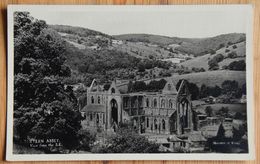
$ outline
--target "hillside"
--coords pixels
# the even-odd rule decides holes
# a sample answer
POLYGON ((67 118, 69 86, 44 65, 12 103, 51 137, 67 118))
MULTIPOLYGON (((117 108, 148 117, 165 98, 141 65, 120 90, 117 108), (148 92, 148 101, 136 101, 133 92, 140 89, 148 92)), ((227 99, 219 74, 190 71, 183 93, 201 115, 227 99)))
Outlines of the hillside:
POLYGON ((246 37, 245 34, 237 33, 232 33, 230 34, 225 34, 207 38, 187 38, 169 37, 156 35, 140 34, 132 34, 118 35, 114 36, 115 38, 127 41, 136 42, 144 42, 148 43, 157 44, 166 47, 172 44, 178 45, 173 50, 178 51, 184 54, 192 54, 196 56, 200 56, 205 54, 211 50, 215 50, 220 49, 222 45, 225 46, 230 42, 231 43, 236 43, 244 41, 246 37))
POLYGON ((195 83, 199 86, 203 83, 207 85, 220 85, 225 80, 235 80, 241 83, 245 82, 245 71, 230 71, 224 70, 212 71, 208 71, 208 61, 220 53, 226 58, 219 63, 220 68, 225 65, 227 65, 231 62, 237 60, 244 60, 245 56, 245 34, 227 34, 209 38, 196 39, 169 37, 145 34, 131 34, 115 36, 110 36, 101 32, 79 27, 64 26, 56 25, 50 25, 49 27, 57 32, 62 39, 66 41, 66 64, 72 69, 72 77, 65 80, 70 83, 86 82, 87 85, 94 78, 98 79, 104 82, 117 78, 126 79, 143 79, 147 76, 154 78, 164 78, 169 75, 173 74, 172 78, 178 80, 183 78, 195 83), (179 69, 192 69, 192 67, 203 68, 207 71, 195 73, 193 70, 188 74, 176 75, 179 69), (238 55, 234 58, 227 58, 229 52, 234 52, 238 55), (213 49, 216 49, 215 54, 204 53, 213 49), (176 61, 184 61, 179 64, 172 64, 176 61), (177 65, 185 66, 183 68, 177 65), (155 67, 159 70, 157 73, 155 67))
POLYGON ((239 43, 233 44, 227 47, 227 46, 220 49, 216 51, 216 53, 212 55, 213 54, 208 54, 191 59, 184 62, 180 64, 191 69, 192 68, 201 68, 201 67, 207 70, 209 69, 208 62, 210 60, 218 54, 222 54, 224 56, 224 60, 218 63, 220 68, 221 68, 224 66, 229 65, 232 61, 245 60, 246 52, 245 43, 246 45, 245 41, 239 43), (228 54, 231 52, 235 52, 237 55, 237 57, 235 58, 228 58, 228 54), (237 48, 234 48, 235 47, 237 48))
MULTIPOLYGON (((172 75, 172 77, 164 78, 165 79, 172 79, 177 85, 177 82, 181 79, 185 79, 193 83, 194 83, 200 87, 203 83, 204 84, 207 86, 214 86, 216 85, 221 86, 222 83, 226 80, 234 80, 238 82, 240 86, 244 84, 246 81, 245 82, 246 76, 246 72, 244 71, 233 71, 220 70, 216 71, 211 71, 195 73, 179 75, 172 75)), ((144 82, 148 83, 152 80, 146 80, 144 82)), ((158 78, 156 79, 152 79, 155 80, 159 80, 163 78, 158 78)))
POLYGON ((148 34, 125 34, 121 35, 116 35, 114 36, 116 39, 128 41, 133 42, 143 42, 157 44, 163 46, 171 44, 180 44, 183 40, 180 38, 175 38, 164 36, 148 34))
POLYGON ((58 32, 63 39, 74 46, 79 49, 86 50, 96 50, 94 51, 112 50, 119 51, 141 59, 147 58, 158 59, 163 59, 176 57, 178 58, 185 59, 187 56, 187 54, 184 54, 178 51, 174 51, 169 47, 165 47, 161 45, 159 41, 163 41, 168 37, 160 36, 154 36, 154 43, 158 38, 158 42, 152 44, 144 41, 145 39, 141 42, 131 41, 122 40, 97 31, 92 30, 85 28, 68 26, 60 25, 51 25, 48 27, 58 32))
POLYGON ((115 47, 118 51, 121 51, 129 54, 136 57, 141 58, 160 59, 176 58, 185 59, 191 57, 190 55, 176 51, 172 51, 172 50, 168 48, 168 49, 156 44, 154 44, 143 42, 131 42, 127 41, 122 44, 115 47))
POLYGON ((246 76, 246 72, 244 71, 232 71, 221 70, 217 71, 203 72, 189 74, 179 75, 173 75, 172 78, 176 80, 183 79, 187 79, 187 80, 196 84, 200 87, 203 83, 204 84, 208 86, 214 86, 216 85, 221 86, 222 83, 226 80, 234 80, 238 82, 240 86, 244 84, 246 81, 245 82, 246 76))
POLYGON ((212 50, 217 50, 229 44, 235 44, 239 42, 245 41, 245 34, 236 33, 219 35, 219 36, 207 38, 183 38, 163 36, 158 35, 144 34, 128 34, 111 36, 97 31, 85 28, 60 25, 50 25, 49 27, 53 29, 59 33, 66 41, 72 44, 76 47, 80 49, 90 49, 94 50, 109 49, 115 49, 123 52, 138 58, 145 58, 166 59, 170 58, 187 59, 193 58, 193 56, 201 56, 206 54, 212 50))
POLYGON ((95 36, 100 35, 98 36, 112 37, 108 35, 101 32, 100 32, 93 30, 81 27, 72 26, 64 25, 48 25, 48 27, 53 29, 58 32, 66 34, 70 34, 77 35, 80 37, 84 37, 95 36))

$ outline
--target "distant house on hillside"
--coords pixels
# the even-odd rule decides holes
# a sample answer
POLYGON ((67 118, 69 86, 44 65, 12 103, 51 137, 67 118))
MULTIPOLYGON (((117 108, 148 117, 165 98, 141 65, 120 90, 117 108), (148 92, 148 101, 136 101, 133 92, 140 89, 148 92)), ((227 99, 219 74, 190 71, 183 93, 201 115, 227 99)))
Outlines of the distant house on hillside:
POLYGON ((113 38, 112 43, 112 44, 116 44, 120 45, 124 43, 123 42, 122 40, 114 40, 113 38))

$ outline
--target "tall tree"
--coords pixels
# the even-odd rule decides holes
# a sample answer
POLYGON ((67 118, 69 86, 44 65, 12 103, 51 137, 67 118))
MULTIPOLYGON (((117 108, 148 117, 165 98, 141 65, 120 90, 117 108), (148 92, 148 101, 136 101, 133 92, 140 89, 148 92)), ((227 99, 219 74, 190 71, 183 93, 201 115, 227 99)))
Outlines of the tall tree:
POLYGON ((213 110, 211 106, 207 106, 205 109, 205 113, 206 113, 208 117, 212 117, 213 113, 213 110))
POLYGON ((78 146, 77 132, 81 128, 80 121, 81 117, 79 112, 76 111, 77 107, 77 101, 71 89, 65 89, 62 78, 70 76, 70 69, 64 64, 65 60, 65 50, 64 43, 57 33, 49 29, 46 23, 43 21, 35 19, 27 12, 15 12, 14 15, 14 127, 15 137, 20 141, 28 138, 56 138, 60 140, 64 147, 71 150, 78 146))

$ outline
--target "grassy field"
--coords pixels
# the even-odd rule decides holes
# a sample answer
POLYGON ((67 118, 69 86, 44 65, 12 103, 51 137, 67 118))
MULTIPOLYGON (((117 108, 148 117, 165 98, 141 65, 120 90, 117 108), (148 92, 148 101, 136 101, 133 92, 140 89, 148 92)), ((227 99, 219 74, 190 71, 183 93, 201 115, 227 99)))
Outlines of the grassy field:
POLYGON ((240 86, 244 84, 246 81, 246 72, 244 71, 233 71, 223 70, 219 70, 217 71, 210 71, 204 72, 194 73, 179 75, 172 75, 171 77, 167 77, 154 79, 142 80, 146 83, 148 83, 152 80, 154 80, 158 81, 161 79, 169 80, 169 79, 173 80, 175 84, 181 79, 185 79, 189 81, 190 82, 194 83, 199 87, 203 84, 207 85, 208 86, 214 86, 216 85, 221 86, 222 83, 226 80, 233 80, 237 81, 240 86))
POLYGON ((173 80, 178 82, 179 79, 185 79, 196 84, 200 87, 203 83, 204 84, 208 86, 214 86, 216 85, 221 86, 222 83, 226 80, 234 80, 238 82, 240 86, 246 82, 246 72, 244 71, 235 71, 219 70, 221 71, 217 71, 203 72, 195 73, 179 75, 173 75, 172 78, 173 80))
POLYGON ((246 113, 246 104, 203 104, 205 105, 198 106, 196 109, 196 111, 198 111, 202 113, 205 113, 205 108, 208 106, 212 107, 214 113, 223 107, 228 107, 229 111, 233 114, 237 112, 244 113, 246 113))
POLYGON ((141 41, 142 42, 154 43, 160 45, 165 45, 176 44, 181 45, 175 48, 175 50, 185 53, 196 55, 201 55, 201 53, 211 49, 217 49, 221 43, 227 45, 228 42, 238 42, 244 40, 245 40, 245 34, 237 33, 229 33, 231 34, 227 34, 219 35, 214 37, 206 38, 187 38, 169 37, 156 35, 144 34, 128 34, 113 36, 116 38, 120 40, 131 40, 135 42, 141 41))
POLYGON ((208 61, 212 59, 212 58, 218 54, 222 54, 225 57, 227 57, 228 53, 232 52, 233 51, 237 53, 238 57, 238 58, 231 59, 229 58, 224 59, 223 61, 219 63, 220 68, 225 65, 229 65, 232 61, 243 60, 245 59, 245 54, 246 54, 245 50, 246 50, 245 46, 245 42, 241 42, 241 43, 234 44, 238 47, 234 49, 232 45, 227 48, 227 47, 222 48, 216 51, 216 55, 215 53, 214 55, 208 54, 201 56, 195 58, 184 62, 179 65, 182 65, 189 68, 195 67, 196 68, 201 68, 201 67, 207 70, 209 69, 208 65, 208 61), (227 50, 229 50, 229 52, 224 52, 227 50))

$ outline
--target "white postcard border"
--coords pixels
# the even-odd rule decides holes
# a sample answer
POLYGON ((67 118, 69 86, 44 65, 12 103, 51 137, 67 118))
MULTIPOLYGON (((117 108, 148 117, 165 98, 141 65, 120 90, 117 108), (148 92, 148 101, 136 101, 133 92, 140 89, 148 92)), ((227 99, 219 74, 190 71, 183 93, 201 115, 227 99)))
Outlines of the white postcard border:
POLYGON ((13 11, 25 10, 32 7, 35 11, 39 9, 68 11, 93 10, 100 8, 111 10, 119 5, 87 5, 83 6, 75 5, 11 5, 8 6, 8 62, 8 67, 7 82, 8 86, 7 99, 7 127, 6 156, 6 160, 11 161, 44 161, 57 160, 61 161, 76 160, 251 160, 255 159, 254 130, 254 101, 253 78, 253 28, 253 5, 245 5, 174 5, 176 6, 171 5, 163 6, 154 5, 147 7, 148 6, 131 5, 121 6, 119 7, 123 9, 129 10, 134 7, 142 9, 155 10, 160 8, 190 11, 196 9, 206 9, 208 10, 215 9, 219 10, 228 9, 244 8, 248 17, 246 36, 246 67, 247 71, 246 75, 247 89, 247 112, 248 134, 249 153, 242 154, 206 153, 193 153, 189 154, 173 153, 166 153, 158 154, 160 153, 142 154, 72 154, 33 154, 27 155, 23 154, 13 154, 13 101, 14 79, 13 75, 14 71, 13 65, 14 65, 13 22, 13 11))

